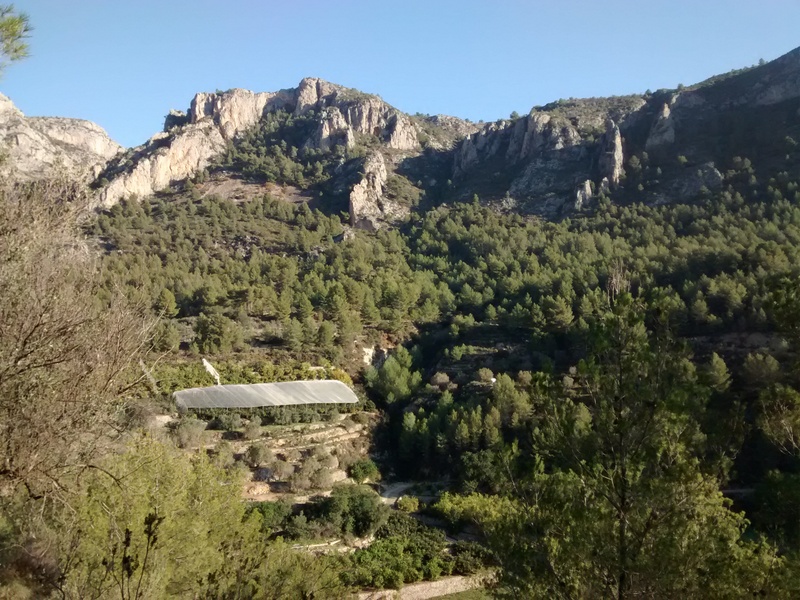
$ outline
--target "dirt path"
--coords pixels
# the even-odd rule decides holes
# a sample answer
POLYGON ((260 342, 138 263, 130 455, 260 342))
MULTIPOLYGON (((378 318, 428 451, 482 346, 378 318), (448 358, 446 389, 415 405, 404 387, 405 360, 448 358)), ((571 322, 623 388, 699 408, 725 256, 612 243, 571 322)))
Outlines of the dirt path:
POLYGON ((424 582, 406 585, 400 590, 384 590, 372 592, 361 592, 358 596, 359 600, 426 600, 482 587, 483 579, 477 576, 468 577, 464 576, 453 576, 430 582, 424 582))
POLYGON ((403 496, 403 492, 410 488, 415 484, 412 482, 396 482, 388 485, 380 494, 380 495, 384 503, 391 505, 395 503, 399 497, 403 496))

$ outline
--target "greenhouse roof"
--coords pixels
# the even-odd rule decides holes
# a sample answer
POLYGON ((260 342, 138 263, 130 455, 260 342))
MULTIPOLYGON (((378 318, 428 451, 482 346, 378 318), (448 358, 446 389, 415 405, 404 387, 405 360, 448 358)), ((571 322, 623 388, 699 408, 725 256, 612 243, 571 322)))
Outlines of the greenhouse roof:
POLYGON ((260 407, 321 404, 357 403, 358 399, 352 389, 342 382, 335 380, 307 380, 303 381, 251 384, 235 384, 186 389, 173 393, 178 408, 191 409, 232 408, 256 408, 260 407))

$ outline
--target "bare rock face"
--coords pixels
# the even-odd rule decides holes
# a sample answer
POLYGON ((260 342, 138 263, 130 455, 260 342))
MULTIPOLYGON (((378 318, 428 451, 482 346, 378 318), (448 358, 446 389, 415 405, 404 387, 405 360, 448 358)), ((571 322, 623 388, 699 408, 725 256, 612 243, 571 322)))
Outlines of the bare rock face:
POLYGON ((514 161, 522 160, 547 150, 559 150, 575 145, 580 142, 581 138, 579 134, 571 124, 555 122, 548 113, 535 112, 527 117, 517 121, 513 130, 507 153, 507 159, 514 161))
POLYGON ((106 207, 111 206, 124 197, 145 197, 167 187, 174 182, 184 180, 209 164, 212 158, 225 149, 226 142, 221 133, 210 121, 187 126, 179 135, 157 134, 144 145, 133 151, 139 155, 130 169, 115 177, 100 191, 99 198, 100 204, 106 207))
POLYGON ((574 206, 575 210, 579 210, 590 202, 593 196, 591 180, 587 180, 576 190, 575 197, 575 201, 574 206))
POLYGON ((508 210, 516 210, 507 206, 509 197, 516 202, 524 199, 529 210, 548 217, 560 214, 568 201, 575 202, 576 187, 592 177, 591 164, 585 142, 577 130, 568 119, 554 116, 546 112, 534 111, 530 115, 511 121, 500 121, 486 125, 480 131, 466 139, 454 150, 453 179, 457 182, 483 170, 484 180, 496 178, 501 169, 513 173, 503 206, 508 210))
POLYGON ((320 79, 314 78, 303 78, 295 92, 296 98, 294 110, 294 114, 299 115, 303 114, 309 110, 319 108, 328 101, 330 101, 343 88, 320 79))
MULTIPOLYGON (((454 164, 453 169, 454 177, 458 178, 463 176, 471 170, 474 166, 478 164, 479 160, 477 148, 472 136, 467 136, 454 153, 454 164)), ((476 133, 475 135, 481 135, 476 133)))
MULTIPOLYGON (((504 156, 505 162, 512 166, 529 160, 541 165, 554 157, 554 153, 578 145, 582 137, 569 122, 553 119, 549 114, 542 112, 535 112, 514 122, 502 121, 486 125, 483 129, 465 139, 454 154, 453 178, 457 179, 465 175, 478 164, 492 159, 497 156, 504 156)), ((523 181, 515 181, 512 187, 520 193, 524 193, 528 185, 523 181)), ((531 172, 523 177, 527 180, 537 177, 535 173, 531 172)))
POLYGON ((366 158, 363 168, 364 174, 361 180, 353 188, 350 194, 349 205, 350 220, 352 226, 373 231, 379 228, 379 220, 384 215, 380 205, 383 195, 384 187, 388 178, 385 162, 380 153, 373 153, 366 158))
POLYGON ((407 117, 375 96, 364 94, 314 78, 305 78, 296 89, 259 93, 238 89, 220 93, 198 93, 192 101, 188 114, 172 111, 165 122, 165 132, 155 135, 146 143, 130 152, 125 162, 108 171, 109 182, 99 193, 99 201, 104 206, 110 206, 126 196, 146 197, 177 182, 183 181, 209 165, 213 158, 225 150, 227 144, 258 123, 266 114, 283 109, 296 115, 303 115, 312 110, 320 115, 318 128, 303 146, 326 150, 337 144, 355 145, 358 135, 376 136, 390 149, 411 151, 419 149, 417 130, 407 117))
POLYGON ((408 214, 408 208, 384 198, 384 189, 388 178, 388 174, 383 156, 378 152, 374 152, 365 159, 362 178, 352 189, 349 199, 349 209, 351 225, 357 228, 373 231, 380 229, 381 222, 397 220, 408 214))
POLYGON ((646 142, 646 150, 651 151, 656 148, 675 143, 675 124, 669 104, 665 103, 652 126, 646 142))
POLYGON ((254 125, 268 111, 272 111, 289 106, 294 102, 293 94, 289 92, 257 93, 242 89, 235 89, 222 93, 200 93, 196 95, 191 104, 189 113, 190 123, 195 124, 207 119, 211 119, 223 137, 227 140, 232 140, 235 136, 254 125))
POLYGON ((175 124, 176 118, 167 119, 164 132, 155 135, 143 145, 133 150, 128 159, 131 163, 110 176, 110 183, 99 191, 100 205, 110 206, 127 196, 146 197, 176 182, 183 181, 209 165, 212 159, 224 150, 227 143, 257 123, 266 112, 295 105, 293 92, 255 93, 240 88, 221 93, 199 93, 193 99, 183 124, 175 124))
POLYGON ((487 124, 479 131, 466 137, 456 149, 454 153, 453 176, 457 179, 462 177, 481 161, 487 160, 495 156, 502 142, 501 136, 497 134, 507 129, 507 123, 501 122, 500 124, 496 123, 487 124))
POLYGON ((393 149, 407 151, 415 150, 419 146, 418 139, 417 130, 408 118, 400 113, 397 113, 389 119, 389 138, 387 142, 387 146, 393 149))
POLYGON ((766 71, 764 77, 752 88, 752 92, 755 96, 754 101, 756 105, 767 106, 800 96, 800 47, 771 62, 762 69, 766 71))
POLYGON ((332 135, 338 135, 349 142, 355 142, 356 134, 377 136, 382 139, 389 148, 400 150, 415 150, 419 146, 417 130, 408 118, 376 96, 361 93, 315 78, 304 78, 296 90, 294 114, 301 115, 310 110, 323 110, 324 120, 321 124, 317 136, 322 148, 330 147, 328 140, 332 135))
POLYGON ((84 120, 54 117, 25 117, 8 98, 0 94, 0 139, 7 156, 3 170, 8 176, 21 180, 37 179, 60 170, 79 179, 93 179, 107 161, 121 151, 122 147, 109 138, 105 131, 96 124, 84 120))
POLYGON ((604 136, 602 153, 599 162, 599 167, 602 175, 608 178, 609 182, 612 186, 617 186, 624 171, 623 168, 624 156, 622 138, 619 127, 612 121, 608 121, 607 130, 604 136))
POLYGON ((355 136, 353 131, 339 109, 335 107, 323 109, 319 125, 315 134, 307 140, 304 146, 308 148, 319 148, 325 150, 329 149, 336 144, 343 143, 349 148, 355 144, 355 136))

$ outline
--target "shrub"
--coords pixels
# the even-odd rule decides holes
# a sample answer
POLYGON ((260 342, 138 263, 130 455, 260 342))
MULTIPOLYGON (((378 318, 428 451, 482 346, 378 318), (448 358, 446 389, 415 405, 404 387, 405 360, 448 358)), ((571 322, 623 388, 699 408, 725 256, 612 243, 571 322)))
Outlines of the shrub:
POLYGON ((415 512, 419 510, 420 503, 418 498, 414 496, 401 496, 397 501, 397 508, 401 511, 406 513, 410 513, 415 512))
POLYGON ((762 388, 778 381, 780 377, 781 371, 780 364, 775 358, 768 354, 760 353, 749 353, 745 359, 742 368, 745 384, 754 388, 762 388))
POLYGON ((387 537, 380 537, 367 548, 355 552, 351 557, 352 567, 342 574, 343 581, 352 585, 383 588, 388 586, 398 588, 403 584, 424 579, 430 580, 452 572, 453 559, 445 553, 446 541, 444 532, 423 526, 421 527, 408 535, 395 535, 387 537))
POLYGON ((245 454, 245 460, 248 465, 253 468, 257 468, 263 464, 271 462, 274 458, 271 450, 262 443, 256 443, 249 446, 245 454))
POLYGON ((287 481, 294 474, 295 470, 294 466, 283 460, 275 460, 270 466, 273 478, 279 481, 287 481))
POLYGON ((162 352, 168 352, 177 349, 181 341, 181 336, 177 324, 171 320, 160 321, 156 328, 153 339, 153 347, 155 351, 162 352))
POLYGON ((369 424, 370 420, 370 416, 368 414, 361 412, 352 415, 351 417, 354 422, 358 424, 365 425, 369 424))
POLYGON ((231 445, 228 441, 223 440, 215 447, 213 455, 213 463, 217 466, 223 468, 230 468, 235 463, 235 459, 233 449, 231 445))
POLYGON ((243 437, 248 440, 258 439, 261 435, 261 419, 257 416, 253 416, 244 428, 243 433, 243 437))
POLYGON ((206 424, 194 417, 183 417, 179 421, 173 430, 174 439, 179 448, 194 448, 202 445, 205 441, 205 434, 206 424))
POLYGON ((324 467, 320 467, 310 476, 310 481, 312 488, 322 490, 330 489, 333 483, 333 477, 330 469, 324 467))
POLYGON ((217 430, 230 431, 239 430, 242 426, 242 420, 240 414, 225 411, 214 419, 209 425, 209 428, 217 430))
POLYGON ((430 381, 431 385, 440 389, 446 389, 450 382, 450 378, 446 373, 442 372, 438 372, 433 375, 430 381))
POLYGON ((342 534, 363 537, 370 535, 383 525, 391 511, 382 501, 379 495, 369 487, 352 485, 341 485, 334 488, 330 496, 321 500, 312 508, 315 520, 328 524, 342 534))
POLYGON ((225 353, 240 349, 244 346, 243 330, 240 324, 230 319, 218 311, 209 313, 202 313, 198 318, 194 326, 195 336, 194 342, 199 352, 206 353, 225 353))
POLYGON ((477 370, 477 377, 478 381, 486 383, 490 382, 494 377, 493 373, 489 368, 483 367, 477 370))
POLYGON ((349 467, 348 474, 356 483, 361 484, 368 480, 376 481, 380 479, 380 473, 375 463, 371 459, 367 458, 358 460, 349 467))
POLYGON ((282 500, 274 502, 256 502, 249 505, 249 511, 258 512, 261 516, 261 527, 263 532, 269 535, 280 531, 286 527, 287 521, 292 512, 292 506, 290 502, 282 500))
POLYGON ((291 462, 295 462, 299 460, 302 456, 299 450, 292 448, 284 451, 283 454, 285 460, 291 462))
POLYGON ((304 492, 312 488, 311 479, 311 474, 306 470, 302 469, 295 472, 290 476, 288 481, 291 489, 294 492, 304 492))
POLYGON ((471 575, 492 564, 492 556, 490 552, 478 543, 467 541, 458 541, 449 548, 453 557, 453 572, 460 575, 471 575))
POLYGON ((376 532, 376 538, 388 538, 398 536, 405 537, 409 537, 418 533, 425 529, 426 526, 413 517, 406 513, 396 511, 392 511, 389 515, 386 521, 376 532))

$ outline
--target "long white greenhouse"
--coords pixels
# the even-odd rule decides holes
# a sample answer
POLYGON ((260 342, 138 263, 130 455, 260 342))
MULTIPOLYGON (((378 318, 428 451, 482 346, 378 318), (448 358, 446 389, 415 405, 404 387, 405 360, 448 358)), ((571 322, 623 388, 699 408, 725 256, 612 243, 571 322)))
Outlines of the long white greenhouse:
POLYGON ((359 401, 352 389, 342 382, 335 380, 305 380, 303 381, 251 384, 231 384, 181 390, 173 394, 178 409, 247 408, 272 407, 317 404, 338 404, 355 403, 359 401))

